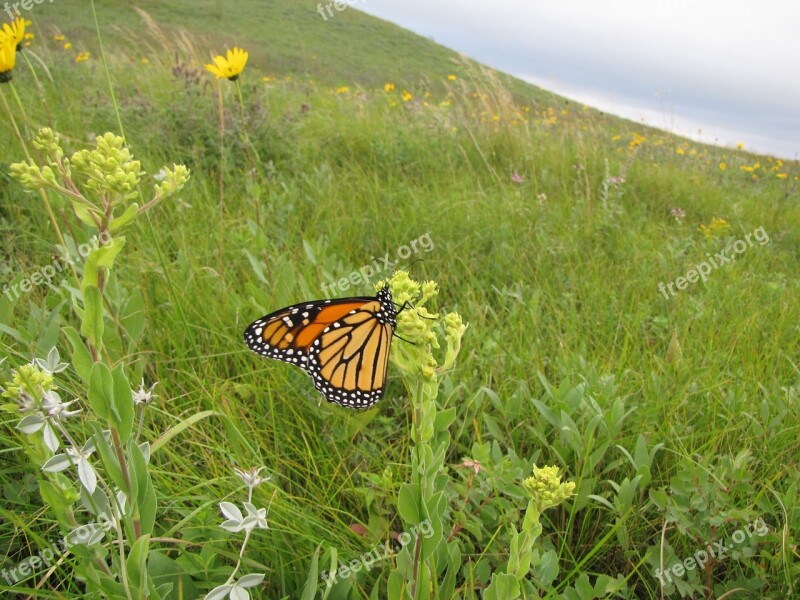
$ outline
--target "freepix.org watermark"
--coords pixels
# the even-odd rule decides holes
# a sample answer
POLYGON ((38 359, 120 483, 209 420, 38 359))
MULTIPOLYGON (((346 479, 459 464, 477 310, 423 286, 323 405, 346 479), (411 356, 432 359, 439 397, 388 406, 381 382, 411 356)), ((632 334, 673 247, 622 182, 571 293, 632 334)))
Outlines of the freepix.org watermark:
POLYGON ((375 276, 386 270, 391 271, 399 261, 407 259, 421 251, 428 253, 434 249, 434 244, 428 231, 418 238, 398 248, 396 252, 397 260, 391 260, 389 252, 378 259, 371 257, 372 263, 363 266, 359 269, 352 272, 346 277, 326 284, 322 284, 322 290, 327 298, 345 291, 352 285, 366 284, 375 276))
MULTIPOLYGON (((22 0, 19 2, 5 2, 3 6, 4 10, 12 21, 15 17, 12 13, 12 8, 18 18, 21 16, 20 7, 26 11, 32 10, 33 6, 43 3, 45 0, 22 0)), ((53 0, 48 0, 51 4, 53 0)))
MULTIPOLYGON (((66 267, 76 264, 76 260, 67 252, 62 256, 53 258, 52 262, 40 268, 14 285, 4 284, 1 292, 12 302, 20 298, 20 291, 24 294, 29 293, 34 286, 51 283, 51 279, 59 273, 64 273, 66 267)), ((81 259, 85 259, 91 251, 103 246, 109 246, 113 244, 113 240, 109 232, 105 231, 93 237, 86 243, 80 244, 77 249, 81 259)))
POLYGON ((702 570, 709 561, 714 559, 719 560, 729 551, 754 535, 761 537, 765 536, 769 530, 763 519, 760 517, 746 525, 743 529, 739 529, 733 533, 728 544, 722 539, 709 544, 703 549, 699 550, 682 561, 674 563, 663 571, 659 568, 654 570, 654 576, 658 579, 662 586, 672 582, 672 577, 681 577, 687 572, 696 569, 702 570))
POLYGON ((57 561, 64 554, 68 552, 70 547, 77 544, 91 545, 102 540, 106 530, 112 527, 113 523, 107 515, 101 513, 96 522, 88 523, 78 527, 59 540, 51 541, 49 545, 11 568, 4 568, 0 571, 0 575, 10 587, 31 575, 44 566, 48 568, 57 561))
POLYGON ((343 11, 350 6, 354 6, 357 2, 366 3, 366 0, 334 0, 326 4, 318 3, 317 7, 317 11, 322 17, 324 21, 327 21, 329 17, 331 18, 335 16, 334 9, 339 12, 343 11))
POLYGON ((658 288, 667 300, 676 294, 674 287, 683 290, 687 288, 689 283, 696 283, 700 278, 704 283, 713 270, 734 262, 735 254, 743 254, 749 247, 753 247, 753 237, 762 246, 770 242, 770 238, 762 225, 751 233, 746 234, 744 240, 740 239, 713 256, 709 252, 706 256, 707 260, 698 263, 683 276, 679 277, 665 285, 663 281, 659 283, 658 288), (670 296, 666 295, 669 289, 670 296))
POLYGON ((386 559, 410 543, 415 542, 420 535, 427 539, 433 534, 433 529, 429 518, 421 523, 413 527, 410 532, 403 532, 397 537, 401 548, 393 548, 388 539, 383 546, 375 545, 370 552, 362 554, 358 559, 352 560, 349 564, 341 565, 336 572, 321 571, 320 576, 330 587, 336 583, 338 578, 347 578, 363 569, 367 573, 375 563, 386 559))

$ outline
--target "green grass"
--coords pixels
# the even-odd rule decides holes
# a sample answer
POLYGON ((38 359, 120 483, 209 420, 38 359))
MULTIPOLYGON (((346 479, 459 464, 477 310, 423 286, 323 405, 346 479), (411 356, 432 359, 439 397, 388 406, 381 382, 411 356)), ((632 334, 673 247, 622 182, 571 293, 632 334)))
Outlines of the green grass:
MULTIPOLYGON (((133 374, 158 382, 159 400, 144 435, 152 441, 176 422, 208 408, 217 412, 164 446, 153 458, 162 536, 200 543, 193 569, 208 569, 217 553, 230 566, 238 549, 220 531, 217 503, 242 495, 231 467, 266 465, 273 480, 256 490, 257 505, 270 503, 270 531, 256 533, 244 569, 267 573, 263 598, 299 597, 318 544, 349 561, 401 528, 395 506, 398 486, 409 477, 410 405, 391 367, 387 396, 374 411, 355 413, 323 403, 305 374, 289 366, 260 359, 244 347, 240 333, 250 321, 281 306, 323 296, 321 287, 428 232, 436 248, 402 264, 416 280, 437 280, 443 310, 459 312, 469 324, 457 367, 445 377, 441 406, 457 408, 447 462, 456 481, 467 477, 459 464, 485 442, 494 446, 490 474, 507 454, 522 464, 558 464, 578 487, 576 500, 545 513, 543 537, 561 560, 555 593, 602 574, 626 578, 624 597, 658 597, 657 560, 666 518, 667 565, 702 549, 709 530, 728 536, 760 514, 771 530, 751 552, 730 553, 712 570, 713 595, 758 584, 763 597, 783 597, 800 576, 796 549, 800 382, 798 165, 696 144, 588 110, 470 63, 431 42, 348 8, 325 23, 310 2, 187 2, 139 2, 166 34, 167 44, 130 9, 109 1, 98 2, 98 17, 127 142, 151 176, 165 163, 186 163, 193 178, 178 200, 165 201, 129 234, 114 282, 141 301, 147 325, 136 352, 120 358, 133 374), (222 81, 226 141, 220 148, 216 83, 201 67, 209 55, 235 43, 251 51, 242 82, 246 144, 233 85, 222 81), (771 241, 748 249, 735 260, 667 300, 657 288, 761 226, 771 241), (639 436, 649 452, 661 445, 648 469, 637 470, 639 436), (724 217, 731 227, 707 239, 697 227, 724 217), (647 471, 627 501, 618 487, 647 471), (221 155, 225 163, 223 199, 218 184, 221 155), (371 535, 360 538, 350 526, 366 524, 371 535), (603 193, 606 176, 625 177, 603 193), (399 97, 405 88, 415 96, 408 104, 399 97)), ((24 62, 17 65, 12 85, 24 104, 24 116, 7 84, 0 87, 27 142, 41 125, 58 130, 68 154, 86 146, 94 134, 118 130, 91 16, 86 4, 61 0, 32 10, 35 51, 53 78, 33 59, 41 92, 24 62), (56 31, 66 34, 74 49, 67 51, 51 39, 56 31), (75 64, 74 53, 90 49, 91 60, 75 64)), ((25 157, 18 138, 0 108, 0 227, 4 239, 2 283, 15 282, 48 262, 58 240, 43 203, 8 177, 8 165, 25 157)), ((46 513, 12 416, 3 412, 0 529, 1 565, 15 565, 59 530, 46 513)), ((1 295, 3 373, 56 345, 69 354, 58 326, 77 323, 67 292, 38 288, 13 303, 1 295)), ((486 529, 458 534, 466 563, 458 598, 478 597, 486 569, 508 549, 488 541, 507 516, 469 496, 486 529)), ((68 557, 40 586, 64 598, 82 598, 68 557)), ((86 234, 70 211, 51 197, 60 231, 78 240, 86 234)), ((389 561, 360 579, 349 598, 365 598, 393 567, 389 561)), ((86 396, 75 376, 66 374, 60 383, 78 397, 86 396)), ((454 511, 468 504, 456 485, 449 498, 454 511)), ((346 294, 372 293, 367 285, 346 294)))

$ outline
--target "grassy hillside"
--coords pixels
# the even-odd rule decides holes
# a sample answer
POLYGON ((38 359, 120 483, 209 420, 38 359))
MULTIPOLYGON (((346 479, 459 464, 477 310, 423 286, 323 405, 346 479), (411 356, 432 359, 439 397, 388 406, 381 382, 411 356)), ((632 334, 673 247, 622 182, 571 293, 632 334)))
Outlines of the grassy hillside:
MULTIPOLYGON (((800 372, 798 164, 696 144, 586 109, 466 61, 424 39, 348 8, 325 22, 312 2, 141 2, 142 13, 114 1, 96 2, 101 46, 89 3, 60 0, 30 10, 34 38, 0 92, 0 228, 4 242, 0 305, 0 377, 6 390, 0 476, 5 501, 0 510, 1 589, 25 597, 84 598, 101 563, 119 568, 119 547, 104 541, 95 557, 80 547, 22 577, 16 566, 97 513, 71 467, 57 475, 38 468, 52 455, 39 432, 23 434, 12 372, 55 346, 70 367, 54 376, 63 400, 77 399, 83 413, 63 420, 65 432, 81 443, 93 434, 102 386, 91 387, 87 361, 120 368, 135 390, 159 381, 136 435, 153 445, 148 471, 157 505, 147 570, 177 584, 167 598, 197 598, 228 580, 245 534, 223 532, 219 502, 242 504, 248 493, 232 469, 264 466, 271 479, 253 490, 252 503, 268 509, 269 530, 254 530, 237 575, 264 573, 253 597, 408 598, 415 580, 417 598, 516 597, 584 598, 717 597, 792 597, 800 577, 797 551, 800 372), (420 391, 419 357, 428 349, 414 328, 434 327, 444 348, 444 327, 409 310, 394 339, 386 396, 374 409, 360 413, 325 403, 300 369, 257 357, 241 341, 247 323, 282 306, 314 298, 384 256, 397 263, 372 277, 373 283, 403 268, 417 281, 436 280, 440 294, 424 307, 459 314, 468 325, 455 366, 439 374, 436 402, 420 391), (78 260, 62 284, 22 286, 49 263, 62 242, 74 257, 99 229, 77 218, 67 191, 26 192, 10 165, 29 156, 39 165, 47 162, 46 144, 31 144, 41 126, 56 129, 66 156, 95 145, 95 135, 122 133, 145 174, 134 188, 140 208, 151 198, 163 165, 184 164, 192 170, 186 187, 135 218, 111 270, 96 280, 102 351, 84 312, 91 301, 85 261, 78 260), (533 566, 510 575, 529 497, 524 483, 534 466, 556 465, 575 486, 574 496, 541 514, 542 533, 526 547, 533 566), (318 572, 349 563, 425 521, 436 523, 429 545, 405 548, 327 588, 318 572), (214 79, 201 65, 230 44, 247 48, 251 58, 237 83, 214 79), (426 457, 430 478, 411 464, 440 443, 444 454, 426 457), (493 578, 510 587, 495 597, 487 589, 493 578), (727 547, 710 558, 697 553, 717 542, 727 547)), ((99 450, 89 456, 108 489, 127 485, 114 471, 114 457, 99 450)), ((137 534, 130 511, 121 522, 126 557, 137 534)), ((71 160, 79 191, 96 198, 78 161, 71 160)), ((360 282, 331 296, 372 295, 374 286, 360 282)), ((118 217, 134 199, 119 199, 118 217)))

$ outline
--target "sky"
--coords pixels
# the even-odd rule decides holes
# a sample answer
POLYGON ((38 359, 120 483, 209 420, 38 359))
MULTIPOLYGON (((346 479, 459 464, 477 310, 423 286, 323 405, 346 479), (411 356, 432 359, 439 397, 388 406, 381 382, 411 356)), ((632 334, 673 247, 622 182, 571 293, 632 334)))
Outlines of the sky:
POLYGON ((790 159, 800 159, 800 2, 796 0, 771 0, 761 3, 734 0, 466 0, 351 0, 352 6, 406 28, 493 67, 590 106, 701 141, 732 147, 742 141, 748 150, 790 159))

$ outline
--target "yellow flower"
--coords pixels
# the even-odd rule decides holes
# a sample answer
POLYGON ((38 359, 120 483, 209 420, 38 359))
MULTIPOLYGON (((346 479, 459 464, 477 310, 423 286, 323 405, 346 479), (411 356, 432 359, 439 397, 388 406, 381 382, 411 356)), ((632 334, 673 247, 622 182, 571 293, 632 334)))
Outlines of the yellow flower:
POLYGON ((402 100, 405 102, 409 102, 413 99, 413 95, 405 89, 402 94, 402 100))
POLYGON ((336 93, 337 94, 345 94, 349 92, 349 87, 345 86, 344 86, 337 88, 336 93))
POLYGON ((90 52, 80 52, 75 58, 75 62, 82 62, 88 60, 90 56, 90 52))
POLYGON ((63 44, 63 48, 66 50, 68 50, 72 48, 72 44, 69 42, 65 42, 67 43, 63 44))
POLYGON ((720 162, 719 164, 719 168, 721 171, 725 171, 727 168, 727 164, 724 162, 720 162))
POLYGON ((743 142, 739 142, 736 144, 736 148, 739 150, 743 150, 745 146, 743 142))
POLYGON ((25 25, 28 26, 32 26, 32 21, 28 19, 25 20, 25 25))
POLYGON ((676 153, 679 155, 683 155, 685 154, 685 150, 684 149, 679 147, 679 148, 676 149, 676 153))
POLYGON ((63 35, 55 35, 53 39, 58 42, 62 42, 65 41, 65 36, 63 35))
POLYGON ((787 179, 788 175, 787 173, 780 173, 776 174, 776 177, 783 180, 783 179, 787 179))
POLYGON ((149 58, 145 57, 144 57, 141 59, 141 63, 144 64, 148 64, 150 63, 149 58))
POLYGON ((226 78, 231 81, 235 81, 243 70, 246 64, 248 57, 248 53, 240 48, 235 47, 227 51, 227 57, 223 57, 219 55, 213 57, 214 64, 206 64, 205 68, 219 79, 226 78))
POLYGON ((447 80, 453 81, 457 80, 457 76, 454 74, 449 74, 447 78, 449 79, 447 80))
POLYGON ((270 77, 266 76, 262 76, 262 81, 266 83, 271 81, 270 77))
POLYGON ((12 71, 15 65, 16 56, 15 43, 10 39, 0 32, 0 83, 4 83, 10 81, 12 77, 12 71))
POLYGON ((25 33, 24 35, 24 39, 27 40, 29 40, 34 39, 35 35, 32 33, 25 33))
POLYGON ((394 91, 395 89, 395 84, 393 83, 386 83, 384 86, 384 90, 386 93, 390 93, 394 91))
POLYGON ((25 20, 21 18, 17 18, 9 24, 3 23, 1 33, 13 44, 11 44, 14 49, 21 43, 25 36, 25 20))

